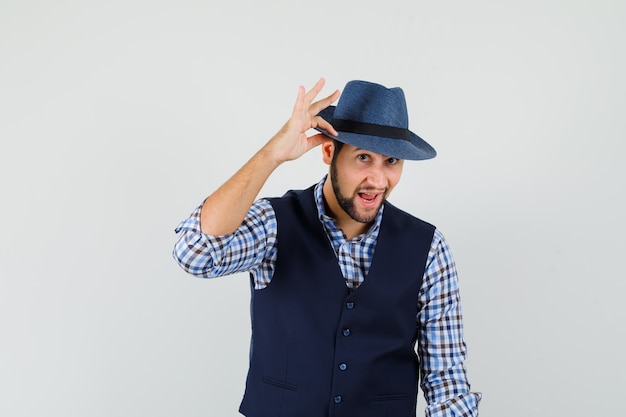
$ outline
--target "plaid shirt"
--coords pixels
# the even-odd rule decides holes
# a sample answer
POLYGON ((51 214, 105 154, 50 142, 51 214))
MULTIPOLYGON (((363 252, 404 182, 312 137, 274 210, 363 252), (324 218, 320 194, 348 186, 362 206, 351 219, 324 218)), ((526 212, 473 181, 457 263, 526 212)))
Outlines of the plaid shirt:
MULTIPOLYGON (((434 234, 421 287, 418 296, 418 354, 420 358, 421 387, 427 402, 425 417, 477 417, 481 393, 470 392, 464 361, 466 355, 457 274, 450 250, 442 234, 437 229, 434 234)), ((267 286, 271 281, 277 256, 277 222, 272 206, 267 200, 261 199, 253 204, 240 227, 232 234, 220 236, 209 236, 200 231, 200 206, 175 229, 180 235, 174 250, 174 257, 184 270, 196 276, 207 278, 249 271, 253 276, 255 289, 261 289, 267 286)), ((325 176, 314 189, 319 217, 335 252, 347 286, 352 289, 357 288, 367 274, 374 253, 384 205, 379 212, 373 224, 367 232, 348 240, 333 218, 325 214, 322 193, 325 176)))

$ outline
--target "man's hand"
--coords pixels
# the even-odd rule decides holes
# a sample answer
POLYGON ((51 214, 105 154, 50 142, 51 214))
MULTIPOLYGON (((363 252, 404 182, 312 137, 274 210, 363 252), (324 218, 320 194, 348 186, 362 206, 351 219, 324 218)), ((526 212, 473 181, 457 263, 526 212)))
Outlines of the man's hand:
POLYGON ((296 159, 314 147, 319 145, 329 138, 320 133, 307 137, 306 132, 312 128, 319 127, 334 135, 338 135, 330 123, 316 115, 322 110, 332 104, 339 96, 339 89, 327 97, 316 102, 312 102, 325 84, 325 80, 321 78, 310 91, 306 92, 303 86, 299 87, 298 96, 291 117, 273 138, 267 144, 264 150, 279 164, 283 162, 296 159))
POLYGON ((330 139, 321 134, 316 134, 310 137, 305 136, 308 129, 319 127, 323 128, 333 135, 337 134, 334 128, 326 121, 316 115, 323 109, 327 107, 338 98, 339 94, 338 90, 329 96, 314 103, 313 101, 324 85, 324 79, 320 79, 308 93, 300 85, 297 99, 291 117, 276 135, 227 181, 205 200, 201 212, 201 232, 212 235, 224 235, 234 232, 241 223, 256 197, 269 176, 281 163, 298 158, 307 151, 323 142, 330 139))

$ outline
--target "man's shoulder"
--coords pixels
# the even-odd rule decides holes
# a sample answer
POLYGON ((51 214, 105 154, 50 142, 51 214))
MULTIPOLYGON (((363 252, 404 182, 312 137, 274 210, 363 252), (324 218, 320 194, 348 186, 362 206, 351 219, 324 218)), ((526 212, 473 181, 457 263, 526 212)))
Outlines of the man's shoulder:
POLYGON ((290 190, 283 194, 282 196, 278 197, 265 198, 273 208, 275 212, 280 213, 287 211, 291 212, 296 211, 296 212, 304 210, 307 214, 315 215, 316 211, 314 192, 315 185, 305 189, 298 189, 290 190))
POLYGON ((313 193, 315 185, 313 185, 305 189, 292 189, 285 192, 282 196, 276 197, 265 197, 264 199, 271 203, 273 205, 276 203, 294 201, 304 198, 313 197, 313 193))

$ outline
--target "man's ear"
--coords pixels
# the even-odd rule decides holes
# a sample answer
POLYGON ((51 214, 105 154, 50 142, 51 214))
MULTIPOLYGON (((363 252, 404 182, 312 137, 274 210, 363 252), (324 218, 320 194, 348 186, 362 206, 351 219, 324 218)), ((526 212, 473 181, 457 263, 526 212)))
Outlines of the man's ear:
POLYGON ((322 157, 325 164, 330 165, 331 162, 333 157, 334 151, 334 141, 332 140, 326 140, 328 141, 324 141, 321 145, 322 153, 322 157))

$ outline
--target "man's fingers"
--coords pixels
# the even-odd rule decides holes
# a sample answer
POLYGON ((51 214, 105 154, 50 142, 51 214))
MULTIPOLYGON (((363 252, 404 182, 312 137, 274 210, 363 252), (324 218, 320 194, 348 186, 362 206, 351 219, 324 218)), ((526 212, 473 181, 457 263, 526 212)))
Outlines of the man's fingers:
POLYGON ((296 113, 304 110, 305 108, 304 104, 305 90, 303 86, 299 86, 298 91, 298 93, 296 101, 294 105, 293 113, 295 114, 296 113))
POLYGON ((316 126, 318 127, 325 130, 329 133, 334 136, 338 136, 338 133, 330 123, 322 118, 318 116, 316 118, 315 116, 316 126))
POLYGON ((333 102, 337 100, 340 94, 339 90, 335 90, 332 94, 316 102, 312 103, 313 100, 321 90, 325 83, 325 78, 320 78, 308 93, 303 86, 299 86, 297 99, 293 111, 292 117, 302 121, 306 125, 305 128, 309 128, 318 126, 332 135, 337 135, 337 133, 330 123, 320 117, 316 116, 320 111, 330 106, 333 102), (300 118, 306 114, 308 114, 307 120, 300 118))
POLYGON ((320 133, 307 137, 308 145, 308 150, 309 150, 317 146, 318 146, 327 141, 332 140, 326 136, 320 133))
POLYGON ((309 110, 312 102, 323 87, 325 83, 325 78, 320 78, 312 88, 307 93, 303 86, 299 86, 297 99, 294 108, 294 113, 301 111, 309 110))
POLYGON ((324 78, 320 78, 316 83, 306 94, 304 100, 306 105, 309 107, 317 95, 322 89, 325 84, 325 80, 324 78))
POLYGON ((310 115, 316 115, 322 110, 329 106, 339 98, 340 92, 339 90, 335 90, 333 93, 325 98, 318 101, 310 105, 309 110, 310 115))

